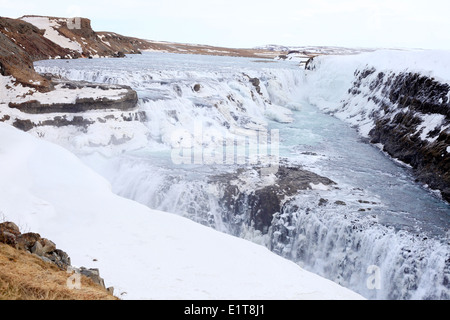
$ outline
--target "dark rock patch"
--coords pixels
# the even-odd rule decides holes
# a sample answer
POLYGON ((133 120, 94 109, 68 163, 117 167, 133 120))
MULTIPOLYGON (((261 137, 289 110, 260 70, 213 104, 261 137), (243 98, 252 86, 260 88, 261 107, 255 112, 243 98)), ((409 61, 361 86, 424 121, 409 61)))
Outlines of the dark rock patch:
POLYGON ((274 214, 279 213, 288 197, 294 196, 301 190, 306 190, 311 189, 311 184, 323 184, 329 186, 336 184, 332 180, 302 169, 294 167, 281 166, 275 176, 274 182, 269 184, 265 183, 245 191, 240 185, 246 183, 241 180, 243 175, 249 173, 253 173, 257 179, 265 179, 259 171, 252 169, 248 170, 244 169, 238 169, 235 173, 231 173, 210 177, 211 183, 218 184, 223 192, 220 201, 224 214, 223 218, 226 223, 232 227, 234 233, 238 235, 243 225, 251 226, 265 234, 271 225, 274 214))
POLYGON ((427 185, 432 189, 441 191, 442 198, 450 203, 450 157, 446 150, 450 145, 450 132, 442 129, 450 123, 450 105, 448 99, 450 92, 450 85, 439 81, 433 78, 416 73, 388 73, 381 72, 373 76, 376 72, 374 68, 368 68, 364 70, 355 72, 355 79, 353 87, 349 89, 349 94, 360 95, 363 87, 368 88, 370 93, 365 96, 379 106, 379 111, 370 115, 375 125, 369 134, 370 142, 383 144, 384 151, 391 156, 411 166, 418 181, 427 185), (421 115, 428 115, 444 116, 444 121, 441 126, 429 129, 426 139, 421 138, 424 129, 420 129, 424 122, 421 115), (373 94, 376 91, 378 95, 373 94))

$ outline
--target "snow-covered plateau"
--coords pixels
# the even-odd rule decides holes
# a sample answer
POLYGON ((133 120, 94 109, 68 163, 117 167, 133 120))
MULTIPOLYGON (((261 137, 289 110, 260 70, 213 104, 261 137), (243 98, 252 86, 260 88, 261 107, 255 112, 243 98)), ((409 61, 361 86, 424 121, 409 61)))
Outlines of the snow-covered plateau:
POLYGON ((445 180, 431 179, 428 187, 416 180, 416 160, 407 163, 413 148, 392 152, 395 138, 382 131, 381 122, 390 125, 400 111, 414 113, 414 126, 401 133, 421 140, 420 149, 440 152, 439 166, 426 169, 432 174, 449 163, 448 118, 444 106, 449 101, 444 94, 450 78, 443 67, 450 55, 444 52, 410 51, 378 51, 370 53, 316 57, 305 71, 294 61, 272 61, 268 64, 256 59, 153 53, 129 55, 124 59, 58 60, 36 62, 35 67, 39 73, 52 73, 65 80, 128 86, 137 91, 139 101, 133 110, 89 110, 75 115, 66 113, 26 114, 15 109, 1 108, 0 118, 12 125, 17 121, 29 121, 28 132, 40 140, 2 125, 1 167, 5 175, 18 178, 2 180, 1 210, 6 217, 48 236, 69 253, 74 264, 99 267, 105 280, 126 298, 323 299, 331 298, 406 299, 448 299, 450 295, 450 206, 442 199, 445 194, 445 180), (403 84, 411 80, 434 87, 439 98, 431 104, 425 93, 407 101, 403 84), (404 77, 415 73, 435 80, 429 81, 404 77), (272 156, 268 169, 261 154, 272 156))

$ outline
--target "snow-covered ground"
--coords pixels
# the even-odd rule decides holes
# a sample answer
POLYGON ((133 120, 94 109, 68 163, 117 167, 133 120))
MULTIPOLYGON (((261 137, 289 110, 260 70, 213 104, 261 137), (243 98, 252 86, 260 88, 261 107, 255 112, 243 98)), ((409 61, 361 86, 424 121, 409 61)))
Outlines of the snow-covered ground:
POLYGON ((362 299, 359 295, 332 282, 303 270, 299 266, 272 253, 263 247, 213 230, 176 215, 152 210, 135 202, 113 195, 109 183, 80 162, 77 157, 60 147, 36 138, 0 122, 0 208, 4 217, 19 224, 23 231, 35 231, 51 239, 71 256, 73 266, 99 267, 108 287, 114 286, 119 297, 126 299, 352 299, 362 299))

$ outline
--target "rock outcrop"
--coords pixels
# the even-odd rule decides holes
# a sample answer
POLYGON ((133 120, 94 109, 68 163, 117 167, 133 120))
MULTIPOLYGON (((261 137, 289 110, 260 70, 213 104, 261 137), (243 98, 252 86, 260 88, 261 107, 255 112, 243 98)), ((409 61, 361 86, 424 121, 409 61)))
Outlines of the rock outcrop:
POLYGON ((280 166, 277 172, 274 174, 266 176, 257 169, 240 169, 233 173, 228 173, 210 178, 211 182, 219 186, 221 191, 220 200, 221 207, 225 208, 223 219, 233 229, 232 233, 238 235, 244 225, 253 227, 254 229, 266 234, 272 223, 274 215, 280 212, 284 204, 290 197, 294 196, 301 190, 309 190, 314 188, 314 186, 322 185, 328 188, 333 186, 336 183, 325 177, 320 176, 314 173, 296 167, 280 166))
POLYGON ((34 70, 33 61, 41 59, 46 59, 53 56, 59 55, 63 56, 69 52, 43 37, 43 32, 32 25, 22 21, 14 19, 0 18, 0 75, 5 76, 13 76, 17 81, 25 86, 31 86, 41 91, 48 91, 52 88, 49 81, 38 74, 34 70))
POLYGON ((137 93, 129 87, 125 86, 101 84, 91 84, 84 82, 64 81, 66 82, 58 82, 58 88, 76 91, 93 89, 100 94, 83 98, 75 97, 73 102, 68 103, 55 101, 54 103, 42 103, 37 100, 32 100, 16 103, 10 102, 8 107, 18 109, 25 113, 33 114, 56 113, 78 113, 91 110, 107 110, 109 109, 125 111, 134 109, 137 105, 138 99, 137 93), (106 93, 113 94, 113 96, 101 96, 102 93, 106 93))
MULTIPOLYGON (((389 155, 411 166, 418 180, 435 190, 439 190, 446 201, 450 202, 450 155, 448 151, 450 144, 450 85, 439 81, 433 78, 416 73, 390 73, 378 72, 373 68, 368 68, 355 73, 355 82, 349 92, 350 96, 358 98, 362 96, 369 102, 373 103, 379 108, 367 116, 373 120, 374 128, 368 133, 372 143, 379 143, 389 155)), ((352 98, 344 103, 351 104, 352 98)))
POLYGON ((71 265, 71 261, 69 255, 65 252, 57 248, 55 243, 45 238, 43 238, 37 233, 27 232, 29 233, 21 233, 19 228, 14 222, 4 222, 0 224, 0 243, 6 244, 19 250, 25 251, 35 255, 42 259, 43 261, 51 263, 55 265, 60 269, 64 271, 73 272, 83 275, 91 279, 95 283, 99 285, 112 294, 114 289, 111 287, 106 289, 104 279, 100 277, 99 269, 88 269, 84 267, 78 268, 73 268, 71 265))

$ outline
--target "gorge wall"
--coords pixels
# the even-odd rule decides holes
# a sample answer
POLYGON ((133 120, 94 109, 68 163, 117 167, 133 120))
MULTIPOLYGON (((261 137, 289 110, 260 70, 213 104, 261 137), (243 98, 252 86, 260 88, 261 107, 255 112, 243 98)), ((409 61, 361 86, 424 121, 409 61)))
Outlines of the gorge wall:
POLYGON ((438 190, 444 200, 450 203, 450 78, 445 71, 446 56, 439 53, 395 52, 380 52, 372 56, 352 59, 357 62, 347 63, 346 58, 325 60, 318 58, 308 64, 308 76, 315 78, 312 83, 318 87, 310 98, 310 102, 356 127, 365 138, 375 144, 392 157, 411 167, 418 181, 434 190, 438 190), (319 83, 326 76, 329 80, 319 83), (410 67, 402 59, 406 60, 410 62, 410 67), (327 77, 325 72, 330 72, 327 77))

